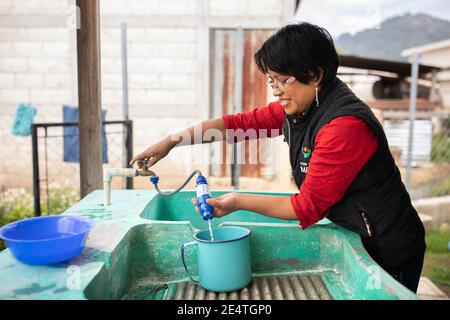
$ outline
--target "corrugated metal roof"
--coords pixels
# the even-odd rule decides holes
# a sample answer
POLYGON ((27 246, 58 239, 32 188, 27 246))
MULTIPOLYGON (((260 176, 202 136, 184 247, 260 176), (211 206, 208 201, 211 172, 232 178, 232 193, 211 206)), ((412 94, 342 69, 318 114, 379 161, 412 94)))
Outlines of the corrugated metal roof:
MULTIPOLYGON (((362 57, 347 55, 339 55, 339 60, 340 66, 356 68, 370 70, 376 70, 390 72, 398 74, 402 76, 411 76, 411 63, 406 62, 385 60, 362 57)), ((423 75, 431 72, 434 70, 438 71, 442 68, 420 64, 419 67, 419 75, 423 75)))

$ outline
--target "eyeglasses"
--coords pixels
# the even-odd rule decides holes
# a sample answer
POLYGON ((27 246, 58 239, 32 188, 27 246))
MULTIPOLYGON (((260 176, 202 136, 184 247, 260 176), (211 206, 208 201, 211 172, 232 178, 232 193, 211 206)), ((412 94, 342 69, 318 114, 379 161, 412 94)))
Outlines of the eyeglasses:
POLYGON ((278 81, 268 81, 267 84, 271 86, 272 89, 285 89, 287 85, 291 84, 297 79, 293 76, 292 76, 289 78, 284 80, 278 81))

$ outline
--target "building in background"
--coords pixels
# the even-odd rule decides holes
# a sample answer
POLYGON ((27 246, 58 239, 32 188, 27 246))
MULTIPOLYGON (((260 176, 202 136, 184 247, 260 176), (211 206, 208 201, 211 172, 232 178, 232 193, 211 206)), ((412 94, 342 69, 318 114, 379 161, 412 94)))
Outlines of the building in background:
MULTIPOLYGON (((349 85, 356 94, 369 105, 383 126, 390 146, 399 165, 406 165, 408 145, 409 123, 409 100, 411 64, 406 62, 391 61, 353 56, 340 55, 340 67, 338 71, 338 76, 349 85)), ((444 111, 439 102, 437 90, 437 83, 433 80, 441 69, 432 63, 428 64, 422 63, 419 68, 418 93, 416 104, 416 118, 413 138, 412 159, 413 165, 420 165, 428 163, 431 159, 432 139, 433 132, 438 129, 437 124, 444 118, 448 117, 448 112, 444 111)))
POLYGON ((444 108, 450 110, 450 39, 431 43, 425 45, 411 48, 405 50, 401 53, 405 57, 410 57, 416 53, 420 54, 420 63, 424 64, 433 65, 441 68, 442 69, 434 74, 434 80, 437 84, 439 88, 439 93, 435 98, 440 100, 441 103, 444 108))

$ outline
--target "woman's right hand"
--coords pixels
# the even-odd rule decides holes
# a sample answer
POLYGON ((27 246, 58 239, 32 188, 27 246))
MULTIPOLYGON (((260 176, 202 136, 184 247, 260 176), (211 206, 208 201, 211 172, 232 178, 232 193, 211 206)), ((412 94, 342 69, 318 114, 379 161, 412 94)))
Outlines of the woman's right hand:
POLYGON ((142 152, 136 155, 130 160, 130 166, 137 162, 138 169, 143 165, 141 163, 136 161, 148 159, 148 167, 150 167, 157 163, 160 160, 166 156, 175 145, 175 141, 171 141, 170 137, 168 137, 152 145, 146 149, 142 152))

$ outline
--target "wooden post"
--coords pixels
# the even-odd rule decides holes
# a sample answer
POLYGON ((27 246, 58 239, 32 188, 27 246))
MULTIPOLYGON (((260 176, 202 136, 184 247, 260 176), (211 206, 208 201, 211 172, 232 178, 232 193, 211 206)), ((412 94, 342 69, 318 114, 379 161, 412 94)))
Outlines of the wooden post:
POLYGON ((77 29, 78 85, 79 117, 80 170, 80 194, 82 198, 89 193, 97 189, 102 189, 102 141, 101 96, 100 41, 99 0, 75 0, 81 16, 79 29, 77 29))

